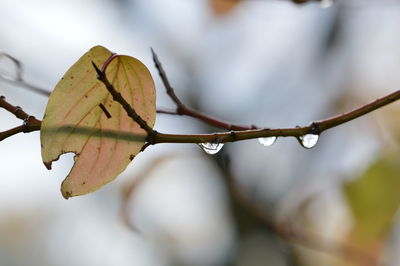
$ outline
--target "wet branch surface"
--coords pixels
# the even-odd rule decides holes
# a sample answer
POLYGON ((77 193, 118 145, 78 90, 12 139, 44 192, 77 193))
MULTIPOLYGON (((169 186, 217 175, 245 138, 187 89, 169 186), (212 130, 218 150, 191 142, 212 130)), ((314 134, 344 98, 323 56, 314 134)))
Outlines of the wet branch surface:
MULTIPOLYGON (((153 58, 167 92, 167 93, 176 106, 176 111, 160 112, 177 115, 185 115, 195 118, 215 127, 225 129, 230 131, 207 134, 171 134, 158 132, 147 125, 146 121, 140 117, 124 98, 119 94, 108 80, 105 74, 105 68, 100 69, 94 65, 100 81, 102 82, 112 95, 114 100, 120 103, 130 117, 142 127, 148 133, 146 147, 150 145, 162 143, 225 143, 265 137, 294 137, 298 139, 303 136, 309 134, 319 135, 323 132, 327 130, 365 115, 371 112, 400 99, 400 89, 383 97, 345 113, 322 120, 313 122, 306 126, 298 126, 291 128, 259 128, 255 126, 248 126, 238 125, 226 122, 202 113, 188 107, 179 99, 170 83, 164 70, 155 52, 152 49, 153 58)), ((27 120, 22 127, 17 127, 0 133, 0 141, 11 136, 21 132, 25 133, 40 130, 40 121, 32 117, 28 119, 29 115, 25 113, 21 113, 22 109, 14 106, 6 102, 3 95, 0 102, 0 107, 16 115, 18 118, 27 120)), ((112 58, 118 56, 114 54, 112 58)))

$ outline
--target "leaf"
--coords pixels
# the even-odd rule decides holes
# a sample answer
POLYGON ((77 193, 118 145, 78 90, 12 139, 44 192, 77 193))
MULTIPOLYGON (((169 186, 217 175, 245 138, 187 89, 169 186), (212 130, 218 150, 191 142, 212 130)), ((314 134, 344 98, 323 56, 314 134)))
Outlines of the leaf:
POLYGON ((240 0, 209 0, 209 5, 216 15, 223 15, 231 11, 239 4, 240 0))
MULTIPOLYGON (((115 179, 127 166, 140 151, 145 142, 146 132, 135 122, 129 117, 119 103, 113 101, 112 97, 102 83, 97 80, 96 72, 92 65, 92 61, 100 68, 112 56, 111 52, 102 46, 95 46, 80 58, 67 72, 57 84, 49 99, 41 127, 42 159, 47 168, 51 169, 52 162, 58 160, 61 154, 71 152, 75 153, 74 164, 70 172, 62 184, 61 189, 62 195, 66 198, 86 194, 94 191, 115 179)), ((106 75, 108 79, 142 118, 147 122, 150 127, 154 126, 156 112, 155 105, 155 89, 154 82, 148 69, 137 59, 127 56, 116 56, 106 68, 106 75)))
POLYGON ((385 239, 392 226, 393 219, 400 205, 400 166, 397 159, 400 155, 397 153, 379 158, 365 173, 362 177, 345 185, 344 190, 355 219, 355 223, 350 238, 358 244, 367 247, 380 246, 379 242, 385 239))

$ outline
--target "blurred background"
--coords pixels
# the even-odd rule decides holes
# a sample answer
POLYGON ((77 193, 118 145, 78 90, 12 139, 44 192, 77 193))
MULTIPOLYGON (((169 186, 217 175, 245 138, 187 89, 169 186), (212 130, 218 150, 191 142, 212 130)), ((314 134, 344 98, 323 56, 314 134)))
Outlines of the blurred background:
MULTIPOLYGON (((207 155, 195 144, 163 144, 150 147, 136 158, 124 173, 111 183, 93 194, 64 200, 60 192, 60 185, 72 166, 73 155, 64 155, 48 172, 41 161, 39 133, 20 134, 0 142, 0 265, 56 265, 116 265, 249 266, 274 265, 400 265, 400 217, 397 213, 400 201, 400 122, 400 103, 396 103, 323 133, 314 149, 305 149, 293 138, 278 138, 274 145, 266 147, 254 140, 226 144, 217 155, 207 155)), ((224 120, 263 127, 294 127, 344 112, 396 90, 400 83, 400 0, 338 0, 297 4, 283 0, 55 0, 0 0, 0 51, 16 57, 23 65, 22 74, 26 82, 51 91, 59 79, 79 57, 93 46, 102 45, 117 53, 131 55, 143 61, 151 71, 156 82, 158 107, 175 107, 166 95, 151 58, 150 46, 156 51, 177 94, 190 106, 224 120)), ((46 106, 47 98, 6 80, 15 78, 15 65, 3 55, 0 59, 0 92, 12 104, 22 106, 26 112, 41 119, 46 106)), ((158 115, 155 127, 158 131, 172 133, 203 133, 219 131, 191 118, 158 115)), ((20 125, 20 121, 4 110, 0 110, 0 132, 20 125)))

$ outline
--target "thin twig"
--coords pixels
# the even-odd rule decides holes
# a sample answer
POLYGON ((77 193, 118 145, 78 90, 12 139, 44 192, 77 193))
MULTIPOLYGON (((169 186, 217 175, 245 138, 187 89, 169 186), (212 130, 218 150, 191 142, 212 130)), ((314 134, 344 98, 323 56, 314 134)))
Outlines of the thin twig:
POLYGON ((13 114, 19 119, 23 120, 23 125, 14 128, 1 132, 0 133, 0 141, 1 141, 9 137, 19 133, 26 133, 38 130, 40 130, 41 122, 41 121, 23 111, 21 107, 17 106, 15 106, 7 102, 4 96, 0 96, 0 108, 2 108, 13 114))
MULTIPOLYGON (((125 105, 124 108, 129 111, 132 118, 136 117, 135 121, 137 122, 143 120, 142 126, 148 129, 145 131, 150 133, 152 137, 149 141, 150 144, 165 143, 201 143, 214 142, 216 141, 222 143, 246 140, 255 138, 276 136, 277 137, 294 137, 298 138, 303 135, 311 133, 316 134, 320 134, 324 131, 350 121, 391 103, 400 99, 400 89, 390 94, 346 113, 332 117, 327 119, 314 122, 307 126, 291 128, 271 129, 257 129, 241 131, 228 132, 224 132, 208 134, 166 134, 155 131, 148 126, 142 118, 134 116, 136 113, 116 90, 116 101, 120 101, 125 105)), ((39 130, 37 123, 34 125, 27 125, 28 129, 31 131, 39 130)))
MULTIPOLYGON (((252 138, 276 136, 286 137, 289 136, 299 137, 309 133, 320 135, 323 131, 347 122, 364 115, 381 107, 400 99, 400 90, 394 92, 363 106, 357 108, 349 112, 326 119, 314 122, 307 126, 293 128, 273 129, 260 129, 255 126, 250 126, 237 125, 222 121, 208 115, 206 115, 187 106, 179 99, 169 81, 165 71, 155 51, 151 48, 153 59, 155 66, 158 71, 167 93, 176 106, 176 111, 166 110, 159 110, 159 113, 177 115, 187 115, 198 119, 210 125, 228 130, 236 130, 234 138, 227 135, 233 133, 218 133, 214 134, 215 139, 220 139, 220 142, 227 142, 238 141, 252 138)), ((163 142, 173 141, 177 140, 172 136, 166 136, 160 133, 160 137, 163 142)), ((181 142, 184 142, 183 137, 181 142)), ((190 142, 191 138, 187 140, 190 142)), ((197 137, 201 137, 199 134, 197 137)))
POLYGON ((314 123, 320 128, 321 132, 333 127, 334 127, 347 122, 355 119, 382 107, 396 101, 400 99, 400 90, 398 90, 385 96, 377 99, 367 104, 354 109, 351 111, 323 120, 315 122, 314 123))
POLYGON ((196 118, 212 126, 228 130, 235 130, 240 131, 254 129, 258 128, 254 126, 248 127, 249 126, 238 125, 223 121, 220 120, 200 112, 189 107, 182 102, 176 94, 172 86, 171 85, 159 59, 152 47, 151 50, 154 63, 156 68, 165 87, 167 94, 176 105, 176 111, 170 111, 158 110, 159 113, 177 115, 184 115, 196 118))
POLYGON ((24 112, 20 106, 15 106, 7 102, 5 97, 4 96, 0 96, 0 107, 15 115, 17 118, 23 120, 29 117, 29 115, 25 112, 24 112))
POLYGON ((23 131, 24 126, 19 126, 8 130, 0 132, 0 141, 1 141, 16 134, 21 133, 24 131, 24 129, 23 131))
POLYGON ((1 76, 0 75, 0 80, 10 84, 20 86, 25 88, 31 91, 46 97, 50 96, 51 92, 47 90, 29 83, 24 80, 13 80, 7 79, 1 76))
POLYGON ((1 81, 14 85, 16 85, 24 87, 34 92, 45 96, 49 96, 50 92, 44 89, 29 83, 23 79, 23 64, 16 58, 6 53, 0 53, 0 58, 3 57, 7 58, 14 64, 16 68, 15 79, 11 79, 4 77, 1 73, 0 76, 0 81, 1 81))
MULTIPOLYGON (((245 126, 228 123, 202 113, 188 107, 178 98, 169 82, 165 72, 155 52, 152 49, 153 58, 157 69, 169 95, 176 105, 175 112, 167 110, 159 110, 160 113, 174 114, 179 115, 187 115, 198 119, 211 125, 229 130, 229 132, 223 132, 208 134, 196 134, 192 135, 184 134, 166 134, 157 132, 147 125, 147 124, 115 89, 107 79, 104 71, 94 65, 99 78, 105 85, 112 95, 114 100, 121 104, 129 116, 141 126, 148 134, 147 141, 148 145, 160 143, 200 143, 217 142, 222 143, 246 140, 255 138, 276 136, 277 137, 294 137, 298 138, 306 134, 320 134, 324 131, 357 118, 400 99, 400 89, 394 92, 365 105, 359 107, 349 112, 326 119, 314 122, 306 126, 290 128, 280 128, 276 129, 264 128, 264 129, 253 126, 245 126)), ((28 114, 24 113, 20 108, 10 105, 2 98, 0 107, 20 116, 19 119, 26 119, 28 114)), ((30 119, 31 121, 25 125, 22 132, 30 132, 40 129, 40 120, 34 120, 30 119)), ((1 140, 12 135, 20 129, 16 128, 9 131, 5 132, 0 132, 1 140)), ((112 58, 114 58, 119 55, 113 55, 112 58)))
POLYGON ((263 137, 269 137, 273 136, 280 137, 294 137, 298 138, 306 134, 316 134, 318 135, 327 130, 355 119, 391 103, 400 99, 400 89, 394 92, 367 104, 359 107, 349 112, 326 119, 313 122, 307 126, 291 128, 271 129, 257 129, 242 131, 235 131, 233 136, 232 132, 213 133, 210 137, 210 134, 198 135, 182 135, 166 134, 158 133, 157 143, 161 142, 184 143, 200 143, 199 140, 206 142, 211 142, 217 139, 220 143, 245 140, 263 137))

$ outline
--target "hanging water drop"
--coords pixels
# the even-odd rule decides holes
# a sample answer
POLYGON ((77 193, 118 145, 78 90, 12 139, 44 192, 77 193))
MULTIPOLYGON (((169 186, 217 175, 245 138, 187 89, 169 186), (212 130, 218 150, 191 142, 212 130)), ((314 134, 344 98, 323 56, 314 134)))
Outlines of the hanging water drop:
POLYGON ((201 146, 204 151, 208 154, 212 155, 216 154, 220 151, 224 144, 222 143, 200 143, 199 146, 201 146))
POLYGON ((328 8, 332 6, 333 2, 333 0, 321 0, 320 4, 321 8, 328 8))
POLYGON ((277 138, 276 136, 273 136, 269 137, 264 137, 258 138, 258 142, 263 145, 265 146, 269 146, 273 145, 277 138))
POLYGON ((306 134, 306 135, 299 137, 301 143, 304 148, 308 148, 308 149, 313 147, 317 144, 319 137, 319 135, 313 134, 306 134))

